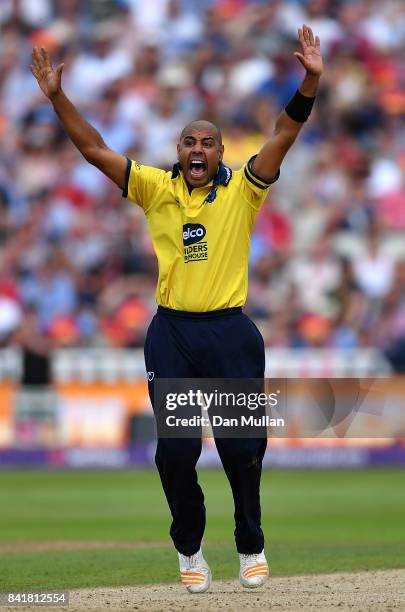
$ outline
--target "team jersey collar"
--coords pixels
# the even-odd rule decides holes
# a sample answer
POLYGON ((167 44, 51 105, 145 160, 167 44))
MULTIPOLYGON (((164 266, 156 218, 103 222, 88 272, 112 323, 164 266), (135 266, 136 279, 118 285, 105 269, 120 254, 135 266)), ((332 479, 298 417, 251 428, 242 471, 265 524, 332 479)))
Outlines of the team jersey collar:
MULTIPOLYGON (((217 172, 212 181, 211 181, 204 187, 210 187, 210 190, 203 203, 206 204, 211 204, 215 201, 217 194, 217 190, 220 185, 227 186, 232 178, 232 170, 221 162, 220 163, 217 172)), ((181 173, 181 168, 179 163, 176 163, 173 167, 172 176, 172 180, 177 178, 181 173)))
MULTIPOLYGON (((212 181, 204 186, 212 186, 214 189, 220 185, 227 186, 232 178, 232 169, 226 166, 221 162, 220 163, 217 172, 212 181)), ((173 167, 171 179, 176 179, 180 175, 181 171, 180 163, 176 162, 173 167)))

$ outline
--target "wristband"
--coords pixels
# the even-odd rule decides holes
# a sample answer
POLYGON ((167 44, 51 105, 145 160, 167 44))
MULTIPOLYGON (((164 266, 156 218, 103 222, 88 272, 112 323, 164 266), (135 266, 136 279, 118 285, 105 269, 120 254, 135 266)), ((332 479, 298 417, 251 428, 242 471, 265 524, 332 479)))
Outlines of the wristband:
POLYGON ((305 96, 297 89, 294 95, 288 103, 285 109, 286 114, 292 119, 297 122, 301 123, 305 122, 308 118, 311 112, 315 99, 315 97, 309 97, 305 96))

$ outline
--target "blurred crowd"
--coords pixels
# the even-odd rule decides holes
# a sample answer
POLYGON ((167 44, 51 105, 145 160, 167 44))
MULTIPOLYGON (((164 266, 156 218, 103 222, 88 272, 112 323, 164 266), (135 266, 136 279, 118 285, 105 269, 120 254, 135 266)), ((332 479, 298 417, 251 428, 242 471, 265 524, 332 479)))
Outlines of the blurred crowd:
POLYGON ((303 69, 292 53, 297 49, 297 28, 306 22, 320 38, 326 68, 312 116, 284 163, 281 174, 259 216, 252 242, 249 297, 245 310, 258 323, 268 346, 297 347, 379 347, 397 370, 405 369, 405 8, 402 0, 175 0, 1 0, 0 21, 0 342, 2 347, 23 337, 53 346, 141 346, 155 306, 154 296, 157 268, 142 212, 99 172, 84 161, 67 138, 29 70, 32 45, 46 46, 55 64, 65 63, 62 87, 111 148, 147 164, 170 170, 175 160, 175 146, 182 127, 193 118, 206 118, 218 124, 223 131, 226 163, 238 169, 256 151, 271 133, 274 121, 303 78, 303 69))

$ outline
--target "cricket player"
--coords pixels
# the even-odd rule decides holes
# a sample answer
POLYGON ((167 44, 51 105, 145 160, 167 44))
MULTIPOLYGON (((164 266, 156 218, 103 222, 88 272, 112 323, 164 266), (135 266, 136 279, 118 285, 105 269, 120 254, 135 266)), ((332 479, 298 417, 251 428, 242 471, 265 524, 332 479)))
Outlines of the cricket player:
MULTIPOLYGON (((260 379, 264 377, 265 364, 263 340, 255 324, 241 311, 247 297, 248 263, 251 235, 256 217, 272 185, 279 175, 281 163, 311 112, 323 67, 319 40, 307 25, 297 30, 301 49, 294 54, 306 70, 302 84, 278 118, 271 136, 258 153, 249 160, 241 170, 233 171, 223 163, 224 148, 219 128, 205 120, 193 121, 182 130, 177 147, 177 162, 171 172, 145 166, 109 149, 98 132, 84 120, 62 90, 61 81, 63 63, 54 70, 45 49, 33 48, 31 70, 43 92, 47 96, 71 140, 87 161, 98 168, 145 212, 159 265, 159 275, 156 296, 158 307, 148 330, 145 345, 145 359, 152 405, 154 401, 154 381, 159 378, 233 378, 260 379)), ((195 467, 201 452, 201 438, 158 438, 156 462, 173 520, 170 533, 179 557, 181 580, 190 593, 202 593, 210 587, 211 573, 202 553, 201 544, 205 527, 205 506, 195 467)), ((252 588, 263 584, 268 577, 269 569, 264 550, 264 536, 261 528, 260 493, 261 467, 268 439, 263 437, 246 439, 216 438, 217 449, 232 490, 235 509, 235 540, 240 562, 239 578, 243 586, 252 588)))

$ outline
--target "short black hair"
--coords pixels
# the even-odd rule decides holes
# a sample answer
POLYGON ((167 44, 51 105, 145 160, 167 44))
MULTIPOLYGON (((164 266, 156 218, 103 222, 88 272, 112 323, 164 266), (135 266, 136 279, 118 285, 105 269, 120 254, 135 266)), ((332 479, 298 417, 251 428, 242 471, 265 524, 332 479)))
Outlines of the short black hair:
POLYGON ((211 128, 215 131, 216 135, 216 139, 221 146, 222 144, 222 137, 221 130, 214 124, 206 120, 195 120, 186 125, 183 129, 180 135, 180 142, 184 138, 186 131, 190 129, 204 129, 211 128))

